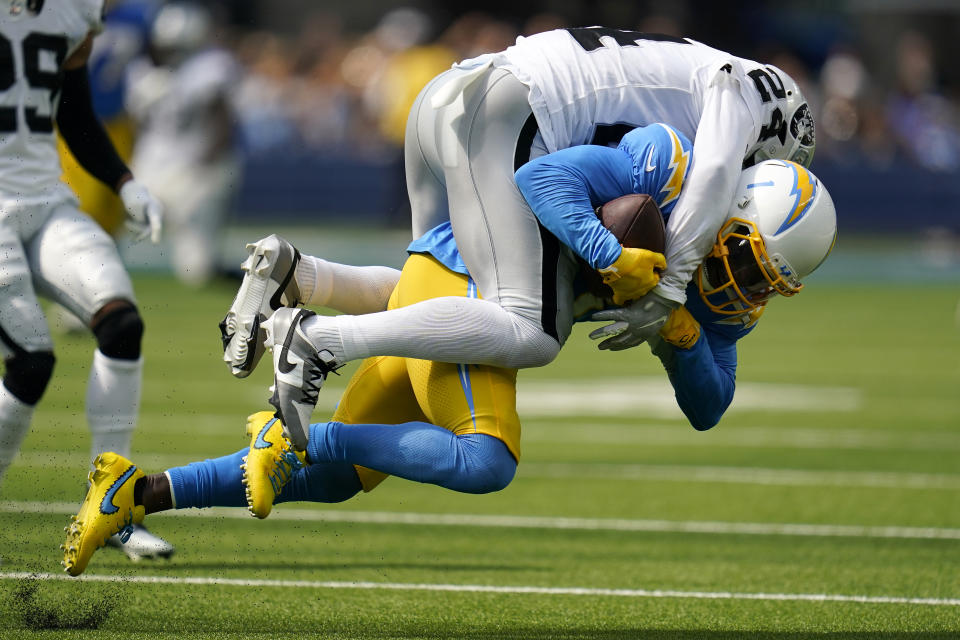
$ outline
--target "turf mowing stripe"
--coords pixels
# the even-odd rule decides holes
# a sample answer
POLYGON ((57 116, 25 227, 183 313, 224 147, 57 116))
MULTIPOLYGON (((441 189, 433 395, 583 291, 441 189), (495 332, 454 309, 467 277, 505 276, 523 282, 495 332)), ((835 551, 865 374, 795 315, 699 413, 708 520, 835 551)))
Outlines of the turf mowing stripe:
MULTIPOLYGON (((689 533, 784 536, 960 540, 960 529, 887 526, 825 525, 785 523, 742 523, 732 522, 550 517, 459 514, 428 514, 420 513, 301 509, 280 505, 270 516, 270 520, 435 526, 458 526, 504 528, 689 533)), ((0 501, 0 512, 69 514, 75 512, 79 505, 73 503, 0 501)), ((168 511, 157 516, 200 517, 215 517, 252 520, 246 510, 238 508, 212 508, 168 511)))
POLYGON ((580 477, 654 480, 699 483, 725 483, 782 486, 828 486, 907 489, 938 489, 953 490, 960 489, 960 475, 899 472, 810 470, 745 467, 729 467, 690 465, 544 463, 525 462, 518 467, 518 477, 535 477, 558 478, 580 477))
POLYGON ((563 424, 554 420, 535 416, 524 416, 523 442, 618 444, 637 444, 646 446, 725 447, 764 449, 837 449, 867 451, 960 451, 960 433, 942 432, 873 431, 862 429, 821 429, 813 427, 726 427, 706 432, 697 432, 688 427, 677 429, 678 425, 666 422, 659 424, 637 424, 606 421, 563 424))
POLYGON ((46 580, 154 584, 210 585, 219 586, 383 590, 552 595, 629 597, 634 598, 661 598, 833 602, 873 604, 894 604, 940 606, 960 606, 960 598, 927 598, 833 594, 803 594, 680 591, 674 590, 617 589, 566 587, 513 586, 401 583, 250 579, 236 579, 216 577, 126 576, 90 575, 74 578, 61 574, 17 572, 0 572, 0 579, 13 580, 35 579, 46 580))

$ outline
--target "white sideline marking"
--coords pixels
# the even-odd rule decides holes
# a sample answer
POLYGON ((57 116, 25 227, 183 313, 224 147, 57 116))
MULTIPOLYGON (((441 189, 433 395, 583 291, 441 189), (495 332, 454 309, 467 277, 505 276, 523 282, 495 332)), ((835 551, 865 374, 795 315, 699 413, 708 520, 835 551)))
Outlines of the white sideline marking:
POLYGON ((17 572, 0 572, 0 579, 13 580, 32 579, 87 582, 117 582, 124 583, 209 585, 243 587, 262 587, 415 591, 583 596, 611 596, 616 597, 783 601, 829 602, 942 606, 960 606, 960 598, 927 598, 834 594, 713 592, 697 591, 560 587, 474 585, 411 583, 288 580, 244 579, 209 577, 133 576, 89 575, 74 578, 61 574, 17 572))
MULTIPOLYGON (((502 528, 686 533, 818 537, 844 537, 960 540, 960 529, 951 528, 780 523, 749 523, 706 521, 678 521, 643 519, 591 518, 461 514, 441 514, 305 509, 280 505, 270 515, 270 520, 434 526, 460 526, 502 528)), ((79 504, 59 502, 20 502, 0 502, 0 512, 17 513, 71 514, 78 510, 79 504)), ((222 508, 172 510, 159 515, 182 517, 216 517, 252 521, 253 519, 244 508, 222 508)))

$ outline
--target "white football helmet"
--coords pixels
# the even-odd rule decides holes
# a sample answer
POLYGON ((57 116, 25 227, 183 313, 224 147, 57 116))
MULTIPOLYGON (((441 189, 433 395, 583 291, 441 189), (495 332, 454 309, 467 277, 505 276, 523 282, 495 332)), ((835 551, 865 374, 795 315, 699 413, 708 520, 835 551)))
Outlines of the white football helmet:
POLYGON ((768 160, 742 171, 735 199, 713 248, 698 269, 696 276, 702 298, 711 310, 722 315, 738 315, 752 311, 763 305, 774 293, 792 297, 803 287, 801 280, 814 271, 833 249, 837 233, 835 206, 827 190, 809 170, 794 162, 779 160, 768 160))
POLYGON ((756 69, 748 74, 755 82, 762 95, 779 98, 780 104, 772 109, 770 122, 762 128, 760 138, 747 154, 744 166, 749 167, 764 160, 773 159, 790 160, 809 168, 815 151, 815 126, 810 108, 797 83, 787 74, 773 65, 765 65, 763 69, 756 69))
POLYGON ((177 62, 207 45, 212 34, 213 22, 211 13, 204 6, 191 2, 176 2, 165 4, 154 19, 151 30, 151 45, 166 62, 177 62))

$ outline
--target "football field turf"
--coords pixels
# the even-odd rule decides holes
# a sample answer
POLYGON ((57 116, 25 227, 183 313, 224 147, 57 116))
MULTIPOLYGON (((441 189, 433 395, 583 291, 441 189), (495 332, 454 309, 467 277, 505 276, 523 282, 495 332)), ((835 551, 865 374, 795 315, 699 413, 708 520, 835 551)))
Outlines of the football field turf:
MULTIPOLYGON (((396 479, 340 505, 279 505, 265 522, 254 520, 243 509, 177 512, 148 517, 147 525, 178 547, 172 560, 133 564, 114 549, 97 551, 82 579, 68 579, 59 566, 62 529, 83 496, 88 441, 83 402, 92 338, 58 334, 56 372, 19 457, 0 490, 0 638, 551 638, 779 638, 960 638, 960 334, 956 280, 920 287, 913 283, 846 283, 825 278, 792 300, 775 300, 754 334, 741 343, 737 399, 719 427, 696 433, 679 414, 661 367, 646 347, 615 354, 598 352, 580 326, 555 364, 519 375, 524 454, 515 481, 503 491, 485 496, 466 495, 396 479)), ((192 292, 160 274, 141 273, 135 282, 147 325, 145 389, 133 460, 148 472, 242 449, 246 414, 265 408, 271 368, 267 361, 248 380, 233 380, 220 360, 218 324, 236 289, 230 284, 192 292)), ((324 386, 315 420, 328 415, 352 368, 324 386)))

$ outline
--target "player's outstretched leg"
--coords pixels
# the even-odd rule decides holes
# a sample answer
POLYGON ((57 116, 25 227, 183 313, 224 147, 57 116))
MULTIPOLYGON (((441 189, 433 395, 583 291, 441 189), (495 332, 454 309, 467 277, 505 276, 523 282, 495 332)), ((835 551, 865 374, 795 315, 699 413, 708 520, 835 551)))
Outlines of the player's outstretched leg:
POLYGON ((301 293, 294 277, 301 253, 288 242, 274 234, 246 246, 249 256, 241 266, 245 274, 239 290, 226 316, 219 324, 224 352, 223 358, 230 368, 233 375, 239 378, 247 377, 256 367, 264 351, 264 334, 262 324, 276 310, 282 307, 295 307, 302 302, 301 293))
POLYGON ((94 462, 94 470, 89 474, 90 487, 77 515, 72 517, 70 523, 65 529, 67 537, 61 548, 64 552, 63 566, 69 575, 78 576, 83 572, 94 552, 105 544, 110 536, 120 533, 121 539, 127 539, 135 526, 143 521, 145 514, 144 506, 134 504, 134 488, 137 480, 144 477, 143 472, 127 459, 115 453, 107 452, 98 456, 94 462))
POLYGON ((305 309, 280 308, 261 325, 267 333, 266 346, 272 349, 275 373, 272 398, 268 401, 275 408, 284 428, 284 433, 298 450, 304 450, 307 446, 311 415, 317 403, 319 391, 328 374, 342 365, 329 350, 318 351, 305 335, 301 325, 303 320, 317 314, 305 309))
POLYGON ((243 482, 249 511, 257 518, 266 518, 271 511, 275 500, 283 488, 291 479, 295 471, 304 467, 305 453, 294 451, 291 443, 283 434, 283 426, 272 411, 262 411, 248 417, 246 431, 250 439, 249 453, 243 458, 243 482))

